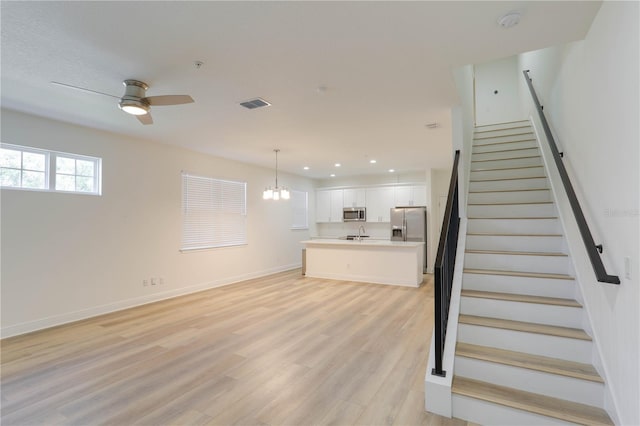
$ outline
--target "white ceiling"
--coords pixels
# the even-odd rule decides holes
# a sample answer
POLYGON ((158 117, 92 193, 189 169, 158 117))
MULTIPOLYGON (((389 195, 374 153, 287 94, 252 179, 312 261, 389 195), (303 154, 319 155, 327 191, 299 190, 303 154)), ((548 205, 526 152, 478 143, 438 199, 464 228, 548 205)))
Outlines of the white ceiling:
POLYGON ((322 179, 335 172, 340 176, 383 173, 391 166, 400 172, 447 167, 451 158, 450 108, 458 102, 451 71, 454 67, 491 60, 584 38, 601 2, 484 1, 460 2, 194 2, 178 1, 48 2, 2 1, 1 6, 2 107, 183 147, 273 168, 273 148, 280 147, 279 166, 288 172, 322 179), (147 127, 118 109, 115 99, 54 86, 52 80, 120 96, 123 92, 122 79, 136 78, 150 84, 148 95, 191 94, 195 104, 152 108, 155 124, 147 127), (523 16, 519 25, 506 31, 495 22, 502 14, 517 9, 523 16), (237 103, 260 96, 273 104, 270 108, 246 110, 237 103), (430 131, 424 125, 438 121, 442 126, 430 131), (193 64, 196 59, 205 63, 199 70, 193 64), (333 165, 336 161, 344 165, 338 170, 333 165), (374 165, 368 164, 371 157, 379 161, 374 165))

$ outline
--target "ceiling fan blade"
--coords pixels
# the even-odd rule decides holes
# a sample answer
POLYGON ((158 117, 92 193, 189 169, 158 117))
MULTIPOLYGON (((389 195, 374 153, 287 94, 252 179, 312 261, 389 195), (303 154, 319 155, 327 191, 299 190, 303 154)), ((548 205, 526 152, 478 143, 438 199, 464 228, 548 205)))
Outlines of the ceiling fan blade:
POLYGON ((153 124, 153 120, 149 112, 148 114, 141 115, 137 115, 136 117, 142 124, 147 125, 153 124))
POLYGON ((102 95, 118 99, 121 97, 93 90, 80 87, 54 81, 51 81, 52 84, 72 89, 91 93, 95 94, 102 95))
POLYGON ((160 96, 152 96, 144 98, 150 105, 155 106, 176 105, 181 104, 193 103, 194 101, 192 97, 188 95, 162 95, 160 96))

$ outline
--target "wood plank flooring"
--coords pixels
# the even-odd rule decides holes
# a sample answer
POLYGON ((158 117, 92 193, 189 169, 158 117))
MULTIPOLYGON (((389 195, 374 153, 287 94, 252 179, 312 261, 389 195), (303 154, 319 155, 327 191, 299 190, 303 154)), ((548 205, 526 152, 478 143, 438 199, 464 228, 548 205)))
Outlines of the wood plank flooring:
POLYGON ((420 289, 307 278, 295 270, 143 306, 1 341, 2 425, 70 424, 85 425, 175 424, 180 425, 307 425, 311 424, 428 425, 468 425, 464 421, 439 417, 424 411, 424 378, 433 321, 433 283, 431 277, 420 289))

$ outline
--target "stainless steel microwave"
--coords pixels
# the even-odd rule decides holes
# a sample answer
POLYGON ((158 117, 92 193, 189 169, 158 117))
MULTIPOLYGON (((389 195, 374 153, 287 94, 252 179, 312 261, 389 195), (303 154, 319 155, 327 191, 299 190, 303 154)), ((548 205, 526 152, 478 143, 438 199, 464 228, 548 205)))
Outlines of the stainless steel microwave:
POLYGON ((353 208, 343 208, 343 222, 366 221, 366 207, 355 207, 353 208))

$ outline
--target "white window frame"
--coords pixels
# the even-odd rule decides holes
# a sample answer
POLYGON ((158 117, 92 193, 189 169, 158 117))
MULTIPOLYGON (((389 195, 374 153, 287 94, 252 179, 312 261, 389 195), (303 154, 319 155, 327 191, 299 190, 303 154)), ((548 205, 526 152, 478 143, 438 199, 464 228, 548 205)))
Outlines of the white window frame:
MULTIPOLYGON (((36 153, 45 155, 45 188, 31 188, 8 186, 1 186, 2 189, 19 190, 42 192, 48 192, 67 193, 89 195, 96 195, 100 196, 102 193, 102 159, 98 157, 94 157, 71 153, 36 148, 12 144, 1 143, 0 147, 18 151, 22 153, 27 152, 36 153), (88 161, 94 163, 93 191, 78 191, 60 190, 56 189, 57 163, 58 156, 76 160, 88 161)), ((76 177, 81 175, 74 174, 76 177)))
POLYGON ((291 190, 291 198, 290 200, 292 212, 292 219, 291 230, 305 230, 309 228, 308 199, 308 191, 291 190), (303 221, 297 222, 297 218, 303 218, 303 221))
POLYGON ((246 201, 247 187, 246 182, 221 179, 182 172, 182 238, 180 250, 181 252, 247 245, 247 205, 246 201))
MULTIPOLYGON (((9 189, 29 191, 47 191, 49 187, 51 163, 50 152, 45 150, 35 148, 1 143, 0 148, 18 151, 21 153, 21 162, 20 169, 3 167, 3 168, 15 170, 19 170, 21 175, 21 186, 0 186, 4 189, 9 189), (44 184, 44 188, 31 188, 22 186, 22 176, 24 171, 31 171, 31 170, 23 168, 23 163, 22 158, 24 153, 31 153, 45 155, 45 165, 44 176, 45 180, 44 184)), ((36 172, 42 172, 41 170, 36 172)))

